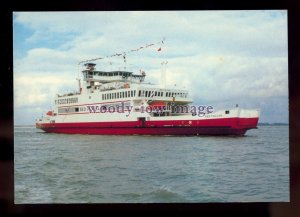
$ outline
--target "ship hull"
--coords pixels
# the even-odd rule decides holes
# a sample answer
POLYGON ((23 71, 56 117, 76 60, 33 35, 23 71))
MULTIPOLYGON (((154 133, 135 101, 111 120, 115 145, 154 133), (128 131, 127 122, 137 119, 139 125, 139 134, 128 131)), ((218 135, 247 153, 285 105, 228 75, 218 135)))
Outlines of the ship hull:
POLYGON ((109 122, 92 122, 70 123, 37 123, 36 127, 50 133, 79 134, 111 135, 244 135, 247 130, 257 128, 258 117, 253 118, 225 118, 201 120, 190 120, 162 121, 164 120, 156 121, 147 121, 109 122))

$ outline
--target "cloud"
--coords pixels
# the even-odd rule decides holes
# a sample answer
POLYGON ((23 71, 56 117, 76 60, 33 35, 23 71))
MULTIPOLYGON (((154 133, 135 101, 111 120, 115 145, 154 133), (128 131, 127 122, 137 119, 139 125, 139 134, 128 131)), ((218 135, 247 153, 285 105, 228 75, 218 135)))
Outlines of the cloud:
POLYGON ((15 108, 28 107, 34 105, 39 106, 49 104, 50 99, 54 100, 54 96, 59 92, 56 91, 60 90, 75 89, 75 82, 71 82, 67 77, 63 76, 57 77, 50 76, 46 76, 40 75, 42 76, 34 76, 36 77, 28 76, 19 76, 14 79, 14 100, 15 108))
POLYGON ((67 71, 74 70, 76 63, 77 63, 76 58, 71 55, 67 52, 46 48, 36 48, 28 51, 26 56, 22 59, 16 59, 14 62, 14 71, 17 76, 20 75, 24 76, 25 75, 39 75, 48 74, 54 77, 58 75, 63 74, 67 71))
MULTIPOLYGON (((218 49, 233 51, 234 50, 246 53, 255 52, 256 56, 258 50, 267 51, 271 49, 286 48, 284 42, 286 42, 286 19, 271 17, 270 12, 258 11, 248 11, 243 12, 237 11, 193 11, 189 12, 163 11, 157 12, 153 11, 147 12, 116 12, 30 12, 16 13, 15 22, 26 26, 34 31, 32 36, 27 40, 44 40, 44 35, 50 35, 54 38, 59 38, 67 34, 74 34, 74 37, 66 43, 76 48, 76 42, 89 43, 97 38, 102 37, 110 43, 101 44, 106 51, 108 47, 123 49, 130 45, 148 43, 166 37, 169 42, 169 46, 174 48, 174 54, 179 52, 188 48, 193 48, 186 51, 201 51, 194 48, 204 48, 207 51, 218 49), (178 45, 183 45, 179 51, 178 45)), ((286 14, 282 17, 286 18, 286 14)))
MULTIPOLYGON (((165 36, 165 43, 156 45, 152 48, 138 52, 126 53, 127 61, 125 66, 122 58, 107 59, 96 62, 98 70, 122 69, 131 70, 137 72, 142 68, 147 74, 146 80, 160 84, 161 74, 161 61, 168 61, 166 70, 167 74, 167 83, 169 87, 179 86, 184 87, 190 91, 192 98, 215 102, 220 101, 241 100, 245 98, 258 99, 252 103, 256 105, 259 99, 266 99, 278 96, 288 98, 287 23, 287 11, 148 11, 141 11, 127 12, 115 11, 112 12, 14 12, 14 28, 21 26, 28 31, 28 36, 23 43, 31 43, 31 48, 23 51, 24 57, 14 56, 15 106, 19 108, 23 106, 43 106, 59 92, 77 88, 76 78, 80 73, 77 63, 82 60, 103 57, 119 52, 131 50, 147 44, 160 42, 165 36), (157 52, 157 47, 162 47, 162 52, 157 52)), ((14 52, 18 52, 20 48, 19 43, 14 48, 14 52)), ((19 35, 15 35, 13 40, 18 40, 19 35)))
POLYGON ((275 57, 269 58, 253 57, 249 58, 229 55, 219 56, 205 56, 201 55, 199 56, 184 58, 177 58, 170 60, 170 72, 168 72, 169 78, 171 78, 173 82, 184 83, 188 86, 194 97, 201 97, 206 100, 225 100, 229 98, 244 97, 259 97, 282 96, 287 96, 288 87, 287 84, 288 80, 287 73, 287 59, 283 57, 275 57))

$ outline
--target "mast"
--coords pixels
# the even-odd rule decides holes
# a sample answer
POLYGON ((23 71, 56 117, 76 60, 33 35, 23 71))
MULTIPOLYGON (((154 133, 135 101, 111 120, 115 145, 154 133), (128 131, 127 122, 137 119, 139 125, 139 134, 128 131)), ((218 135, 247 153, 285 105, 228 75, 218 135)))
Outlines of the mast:
POLYGON ((160 53, 163 50, 162 56, 163 62, 161 62, 162 67, 161 72, 161 84, 162 88, 164 88, 165 90, 166 86, 166 66, 168 62, 168 61, 165 60, 164 51, 165 50, 164 45, 165 38, 163 38, 163 40, 161 42, 162 48, 161 46, 158 50, 160 53))
POLYGON ((161 84, 163 88, 166 88, 166 66, 168 62, 169 61, 165 61, 161 63, 162 67, 161 74, 161 84))
POLYGON ((77 78, 79 87, 79 93, 81 94, 82 93, 81 80, 80 78, 77 78))

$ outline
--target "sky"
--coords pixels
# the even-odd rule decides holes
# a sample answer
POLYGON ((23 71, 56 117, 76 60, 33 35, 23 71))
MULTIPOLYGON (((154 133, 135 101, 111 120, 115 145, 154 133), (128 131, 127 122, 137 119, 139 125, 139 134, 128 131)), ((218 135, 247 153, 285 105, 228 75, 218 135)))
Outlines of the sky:
POLYGON ((74 91, 78 89, 77 77, 81 77, 81 66, 77 63, 83 60, 109 56, 114 54, 133 50, 150 44, 154 45, 136 52, 126 52, 126 65, 121 57, 107 58, 95 61, 97 70, 128 70, 138 73, 140 69, 146 72, 146 81, 156 84, 161 84, 161 73, 164 69, 166 76, 166 83, 168 88, 182 88, 188 90, 194 105, 212 105, 216 110, 235 107, 236 104, 245 109, 261 108, 261 116, 259 122, 278 123, 288 123, 289 114, 288 105, 288 55, 287 32, 287 10, 242 10, 240 11, 125 11, 73 12, 13 12, 14 113, 14 125, 30 125, 45 112, 53 108, 55 95, 74 91), (163 70, 161 62, 167 62, 163 70))

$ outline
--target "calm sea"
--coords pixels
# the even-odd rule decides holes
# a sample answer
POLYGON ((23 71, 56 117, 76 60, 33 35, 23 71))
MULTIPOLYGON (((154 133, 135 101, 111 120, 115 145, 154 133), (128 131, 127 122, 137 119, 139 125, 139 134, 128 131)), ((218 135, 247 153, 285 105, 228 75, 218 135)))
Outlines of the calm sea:
POLYGON ((90 135, 69 135, 45 133, 31 126, 15 126, 14 139, 15 203, 158 203, 191 203, 214 202, 262 202, 289 201, 289 139, 288 126, 261 126, 257 129, 248 131, 244 137, 232 137, 194 136, 190 137, 168 136, 112 136, 90 135))

